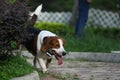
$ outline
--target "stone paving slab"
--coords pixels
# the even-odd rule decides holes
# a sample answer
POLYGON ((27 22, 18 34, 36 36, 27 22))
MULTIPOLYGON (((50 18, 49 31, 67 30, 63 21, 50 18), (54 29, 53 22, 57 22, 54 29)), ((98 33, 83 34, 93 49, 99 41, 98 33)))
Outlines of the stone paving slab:
POLYGON ((48 75, 43 78, 40 79, 42 80, 60 80, 55 78, 54 78, 49 75, 48 75))
MULTIPOLYGON (((120 63, 117 62, 120 62, 120 54, 118 53, 101 53, 85 52, 71 52, 70 54, 65 56, 64 58, 67 59, 71 59, 69 60, 73 59, 72 61, 68 61, 66 60, 62 66, 58 66, 56 60, 53 60, 50 66, 49 71, 50 73, 54 73, 55 75, 63 78, 63 80, 120 80, 120 63), (89 60, 91 61, 85 61, 87 62, 83 61, 85 62, 78 61, 76 61, 80 59, 80 58, 89 60), (96 61, 105 61, 103 62, 94 62, 96 61), (114 62, 116 63, 113 63, 114 62)), ((31 58, 27 57, 29 58, 28 63, 29 61, 32 65, 32 56, 31 58)))
POLYGON ((70 53, 63 58, 68 59, 83 59, 93 61, 98 61, 111 62, 120 62, 120 53, 118 52, 116 52, 112 51, 111 53, 107 53, 97 52, 68 52, 70 53))
POLYGON ((38 73, 39 72, 35 71, 31 73, 20 77, 17 77, 10 80, 40 80, 39 77, 38 73))
POLYGON ((72 61, 64 61, 64 64, 60 67, 59 67, 55 64, 53 63, 55 63, 54 61, 49 69, 51 73, 52 72, 56 74, 61 75, 63 77, 65 77, 65 80, 120 80, 120 63, 113 63, 97 62, 88 62, 72 61))
MULTIPOLYGON (((57 76, 63 78, 59 80, 120 80, 120 63, 114 63, 100 62, 96 62, 80 61, 73 61, 73 60, 71 61, 65 60, 63 64, 64 65, 59 66, 57 65, 57 61, 55 60, 53 60, 48 70, 49 70, 50 73, 54 74, 54 76, 57 76)), ((28 62, 31 63, 32 63, 32 59, 29 59, 28 62)))

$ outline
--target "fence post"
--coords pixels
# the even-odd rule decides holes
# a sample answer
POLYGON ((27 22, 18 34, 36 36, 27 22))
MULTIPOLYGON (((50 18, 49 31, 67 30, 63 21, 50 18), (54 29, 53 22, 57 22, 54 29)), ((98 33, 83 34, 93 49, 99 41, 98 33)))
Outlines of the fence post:
POLYGON ((120 0, 117 0, 117 5, 119 17, 119 22, 118 26, 120 26, 120 0))

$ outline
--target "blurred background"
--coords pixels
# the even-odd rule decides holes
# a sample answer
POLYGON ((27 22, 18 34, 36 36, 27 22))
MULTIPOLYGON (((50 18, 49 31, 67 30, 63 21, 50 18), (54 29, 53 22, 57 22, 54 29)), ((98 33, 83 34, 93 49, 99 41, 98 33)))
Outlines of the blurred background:
MULTIPOLYGON (((76 19, 74 19, 73 18, 75 18, 78 16, 73 16, 72 19, 73 19, 74 20, 71 20, 71 19, 72 13, 74 13, 76 14, 77 12, 75 13, 76 7, 75 9, 74 7, 78 5, 78 0, 66 0, 68 1, 60 0, 61 1, 53 0, 48 1, 50 0, 30 0, 29 3, 29 4, 31 7, 31 11, 35 10, 35 9, 38 5, 42 3, 43 5, 43 13, 39 19, 40 20, 43 22, 55 22, 69 24, 75 25, 76 19), (72 21, 71 24, 70 21, 72 21)), ((112 27, 118 27, 119 25, 119 5, 120 1, 114 0, 108 1, 110 0, 102 0, 96 1, 98 0, 93 0, 91 6, 90 4, 91 8, 89 11, 89 18, 87 26, 98 26, 109 27, 107 26, 112 27)))
MULTIPOLYGON (((92 0, 92 2, 90 5, 89 13, 88 16, 88 20, 86 24, 84 29, 84 33, 81 38, 79 38, 74 35, 75 33, 75 28, 77 20, 78 14, 78 9, 77 4, 78 6, 78 0, 38 0, 27 0, 30 1, 26 4, 30 7, 30 11, 33 12, 36 8, 38 5, 43 4, 43 8, 41 14, 40 14, 36 23, 34 26, 39 29, 44 29, 49 30, 64 38, 66 43, 66 46, 65 46, 68 51, 81 51, 86 52, 90 51, 95 52, 104 52, 119 51, 120 49, 120 9, 120 0, 92 0)), ((17 0, 8 0, 11 2, 15 2, 17 0)), ((14 47, 14 44, 11 45, 14 47)))

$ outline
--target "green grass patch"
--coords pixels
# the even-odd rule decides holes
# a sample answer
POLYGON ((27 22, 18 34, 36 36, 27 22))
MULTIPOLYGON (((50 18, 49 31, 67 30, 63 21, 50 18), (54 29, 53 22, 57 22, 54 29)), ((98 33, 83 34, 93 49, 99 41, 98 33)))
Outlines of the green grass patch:
MULTIPOLYGON (((120 50, 120 42, 119 33, 118 35, 114 35, 111 31, 111 34, 110 32, 106 33, 103 31, 107 31, 105 30, 102 31, 104 32, 100 31, 101 30, 91 28, 90 30, 90 28, 86 28, 85 31, 84 36, 81 38, 80 39, 74 36, 65 36, 64 38, 66 42, 66 49, 69 51, 73 51, 88 52, 109 52, 114 50, 117 51, 115 50, 120 50), (95 32, 98 31, 97 33, 95 32)), ((109 30, 109 29, 107 30, 108 32, 109 30)))
POLYGON ((12 78, 22 76, 26 74, 28 74, 32 72, 33 72, 34 68, 26 61, 27 60, 18 56, 12 56, 7 59, 5 60, 0 60, 0 80, 10 80, 12 78))

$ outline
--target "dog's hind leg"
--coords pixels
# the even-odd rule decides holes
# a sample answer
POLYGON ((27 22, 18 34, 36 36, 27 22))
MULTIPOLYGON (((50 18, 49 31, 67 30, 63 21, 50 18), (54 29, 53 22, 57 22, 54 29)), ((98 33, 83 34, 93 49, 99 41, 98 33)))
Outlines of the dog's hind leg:
POLYGON ((37 70, 37 61, 40 67, 41 67, 39 59, 37 56, 35 56, 33 61, 34 65, 34 66, 37 70))
POLYGON ((41 67, 40 63, 39 58, 36 58, 37 61, 40 67, 41 67))
POLYGON ((35 55, 33 62, 35 68, 37 68, 36 62, 37 58, 35 55))

